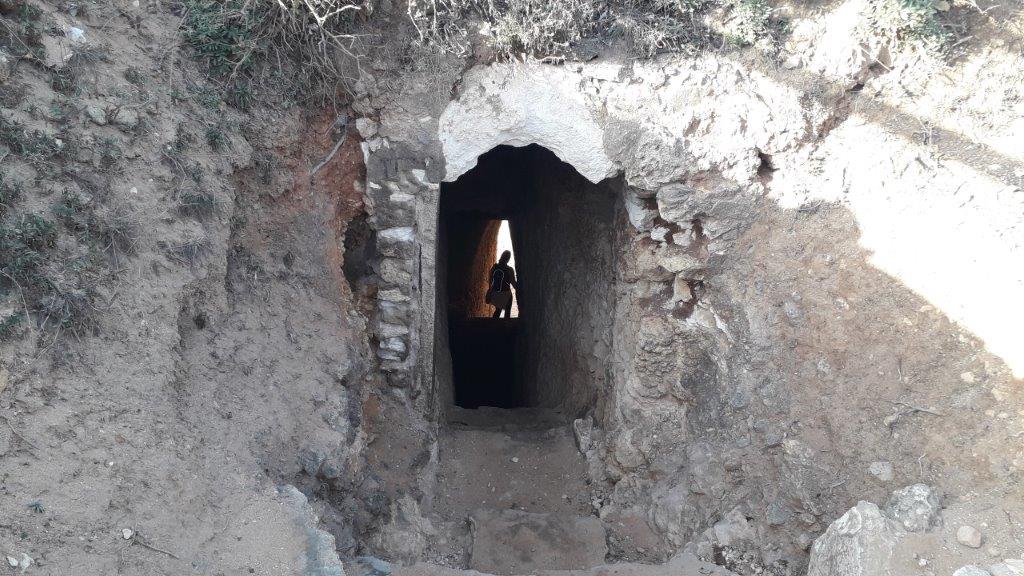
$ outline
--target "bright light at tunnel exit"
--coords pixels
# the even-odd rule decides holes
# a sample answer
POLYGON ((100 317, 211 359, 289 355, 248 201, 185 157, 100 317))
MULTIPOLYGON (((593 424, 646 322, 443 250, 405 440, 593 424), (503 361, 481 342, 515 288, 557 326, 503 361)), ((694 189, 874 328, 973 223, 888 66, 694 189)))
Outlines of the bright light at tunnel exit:
MULTIPOLYGON (((512 255, 508 264, 515 269, 515 254, 512 245, 510 232, 510 228, 508 220, 502 220, 499 229, 497 237, 497 244, 495 256, 495 261, 498 261, 502 253, 506 250, 510 251, 512 255)), ((519 297, 518 292, 515 297, 511 311, 511 317, 519 317, 518 301, 519 297)), ((520 275, 518 268, 516 271, 517 280, 520 275)))

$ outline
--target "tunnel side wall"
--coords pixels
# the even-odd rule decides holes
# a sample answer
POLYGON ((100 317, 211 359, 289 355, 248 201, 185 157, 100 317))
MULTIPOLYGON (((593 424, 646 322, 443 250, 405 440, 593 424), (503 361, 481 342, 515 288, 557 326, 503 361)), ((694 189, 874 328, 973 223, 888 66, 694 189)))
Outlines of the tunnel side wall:
POLYGON ((446 279, 447 285, 449 312, 464 318, 490 316, 492 309, 485 301, 489 271, 494 262, 500 221, 454 215, 446 221, 439 224, 446 232, 451 240, 448 244, 446 253, 448 257, 446 279))
POLYGON ((531 370, 523 375, 533 405, 564 408, 569 414, 580 416, 593 408, 605 384, 614 305, 615 265, 615 208, 621 202, 616 180, 594 185, 549 152, 543 151, 532 158, 528 183, 529 195, 518 221, 520 244, 517 260, 520 285, 520 315, 523 324, 522 343, 525 353, 522 365, 531 370))

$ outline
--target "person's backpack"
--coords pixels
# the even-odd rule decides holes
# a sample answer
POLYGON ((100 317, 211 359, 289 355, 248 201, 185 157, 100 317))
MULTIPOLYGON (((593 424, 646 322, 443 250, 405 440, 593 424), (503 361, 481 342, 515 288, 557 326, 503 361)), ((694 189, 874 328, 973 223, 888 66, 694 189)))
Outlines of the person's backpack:
POLYGON ((500 292, 503 288, 505 275, 505 271, 502 267, 497 267, 492 271, 491 280, 489 287, 489 292, 500 292))

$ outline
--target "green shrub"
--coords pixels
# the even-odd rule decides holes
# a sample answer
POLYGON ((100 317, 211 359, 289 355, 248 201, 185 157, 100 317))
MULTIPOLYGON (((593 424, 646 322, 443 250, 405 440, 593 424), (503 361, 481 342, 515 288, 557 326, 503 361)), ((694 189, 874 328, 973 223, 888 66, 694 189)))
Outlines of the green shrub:
POLYGON ((250 84, 243 81, 236 80, 226 89, 225 101, 232 106, 241 111, 246 112, 250 110, 255 98, 250 84))
POLYGON ((34 213, 25 213, 15 222, 15 226, 10 230, 7 236, 11 241, 22 243, 26 246, 36 250, 42 250, 54 247, 56 243, 57 233, 54 223, 34 213))
MULTIPOLYGON (((92 286, 102 266, 94 254, 76 255, 58 253, 55 249, 57 234, 55 224, 38 215, 27 213, 14 218, 9 218, 0 229, 0 293, 9 294, 13 289, 19 292, 18 297, 42 326, 58 327, 76 332, 94 324, 94 311, 95 291, 92 286)), ((0 320, 0 335, 8 334, 26 317, 19 313, 16 317, 8 316, 0 320)))
POLYGON ((24 318, 24 313, 21 311, 17 311, 6 314, 0 319, 0 339, 5 339, 13 335, 16 329, 20 324, 24 318))
POLYGON ((204 237, 188 237, 176 242, 159 241, 157 244, 161 248, 169 258, 180 263, 194 267, 210 251, 209 241, 204 237))
POLYGON ((6 175, 0 172, 0 217, 4 217, 14 204, 23 195, 23 189, 20 182, 9 182, 6 175))
POLYGON ((95 211, 92 218, 93 233, 100 240, 102 249, 111 253, 116 258, 118 254, 132 254, 136 251, 141 231, 138 219, 134 213, 129 202, 123 201, 119 202, 109 202, 95 211))
POLYGON ((5 275, 18 281, 25 281, 31 284, 36 283, 36 275, 38 268, 47 260, 44 254, 56 245, 56 230, 53 223, 35 214, 27 213, 7 220, 0 228, 0 269, 5 275))
POLYGON ((730 39, 734 43, 741 46, 751 46, 773 38, 772 32, 774 25, 771 6, 767 0, 736 0, 732 6, 735 19, 733 34, 730 39))
POLYGON ((85 72, 96 63, 109 60, 106 55, 106 48, 100 47, 85 47, 76 49, 69 59, 62 66, 55 68, 51 71, 51 88, 59 93, 66 95, 73 95, 79 92, 85 72))
POLYGON ((205 135, 207 142, 212 150, 219 152, 224 150, 228 145, 228 140, 222 129, 218 126, 211 126, 206 129, 205 135))
POLYGON ((147 81, 146 78, 141 71, 134 67, 128 67, 123 73, 123 75, 128 82, 140 88, 145 86, 147 81))
MULTIPOLYGON (((8 301, 20 302, 25 311, 0 314, 0 338, 10 336, 23 321, 31 321, 43 328, 56 328, 55 343, 61 332, 68 331, 78 334, 95 326, 96 284, 110 271, 105 262, 107 257, 117 258, 119 254, 133 251, 139 227, 127 203, 106 202, 101 204, 66 189, 51 207, 54 221, 33 212, 21 211, 17 205, 23 193, 20 183, 10 182, 6 174, 0 172, 0 294, 8 301), (60 243, 57 221, 73 233, 77 241, 65 236, 60 243)), ((17 122, 0 117, 0 142, 25 161, 36 164, 68 154, 71 150, 54 137, 25 127, 17 122)), ((94 179, 83 177, 78 182, 95 197, 107 198, 105 187, 94 179)), ((100 142, 103 157, 119 158, 117 144, 100 142)))
POLYGON ((39 130, 30 130, 20 123, 0 116, 0 143, 8 147, 12 154, 20 157, 33 164, 50 159, 64 152, 64 146, 58 139, 39 130))
POLYGON ((124 152, 115 139, 111 137, 105 137, 98 142, 98 146, 100 157, 100 166, 109 170, 116 166, 124 156, 124 152))
POLYGON ((13 21, 6 21, 0 28, 0 43, 9 53, 17 58, 28 58, 40 61, 45 60, 45 50, 43 42, 43 36, 45 28, 43 21, 43 13, 41 9, 25 0, 14 0, 5 4, 4 15, 11 17, 13 21), (8 14, 8 9, 13 5, 13 10, 8 14))
POLYGON ((86 201, 79 195, 65 190, 60 198, 52 207, 53 214, 83 242, 105 252, 112 251, 115 256, 119 253, 134 253, 139 235, 139 225, 127 202, 107 202, 111 205, 98 205, 86 201))
MULTIPOLYGON (((72 279, 60 279, 56 281, 48 278, 48 289, 38 300, 38 306, 37 313, 43 317, 45 322, 64 328, 70 329, 74 332, 95 326, 95 309, 94 304, 96 296, 94 289, 84 282, 84 278, 75 274, 72 279)), ((80 262, 81 269, 86 269, 85 262, 80 262)))
POLYGON ((60 199, 53 205, 52 211, 59 221, 76 230, 81 230, 86 229, 88 225, 84 218, 84 214, 87 207, 85 202, 79 195, 65 190, 62 194, 60 199))
POLYGON ((258 34, 259 16, 247 8, 245 3, 235 0, 223 2, 204 0, 186 0, 185 5, 187 12, 183 26, 183 33, 186 41, 199 57, 207 63, 213 73, 220 75, 230 74, 239 70, 245 72, 253 63, 251 54, 261 48, 255 41, 258 34))
POLYGON ((176 130, 173 146, 174 150, 178 152, 184 152, 197 140, 194 134, 182 125, 179 125, 176 130))
POLYGON ((950 43, 951 33, 942 26, 936 0, 869 0, 867 6, 867 20, 872 32, 901 45, 934 53, 943 53, 950 43))

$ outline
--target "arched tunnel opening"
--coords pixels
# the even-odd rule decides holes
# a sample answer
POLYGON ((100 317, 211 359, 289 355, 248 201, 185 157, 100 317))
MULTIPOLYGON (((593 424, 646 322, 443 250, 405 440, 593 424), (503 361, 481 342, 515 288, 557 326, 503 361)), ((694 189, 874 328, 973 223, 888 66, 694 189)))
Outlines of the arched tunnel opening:
POLYGON ((454 182, 442 184, 439 212, 436 351, 438 364, 451 369, 440 379, 450 386, 448 397, 458 408, 547 408, 580 414, 594 404, 602 384, 614 309, 615 232, 625 225, 621 207, 621 178, 592 183, 544 147, 533 145, 523 147, 500 146, 481 156, 476 167, 454 182), (486 300, 497 259, 506 248, 512 253, 515 275, 512 317, 492 318, 498 307, 486 300))

